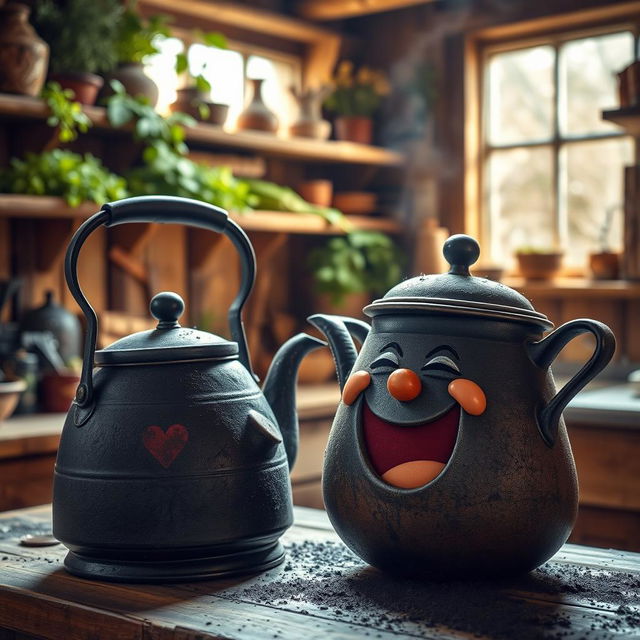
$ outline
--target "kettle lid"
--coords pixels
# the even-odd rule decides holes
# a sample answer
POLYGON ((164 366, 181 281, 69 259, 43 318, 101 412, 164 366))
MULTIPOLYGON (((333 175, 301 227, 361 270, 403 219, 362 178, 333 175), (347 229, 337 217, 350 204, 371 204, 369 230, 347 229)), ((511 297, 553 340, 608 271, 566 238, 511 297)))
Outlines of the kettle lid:
POLYGON ((95 363, 102 366, 115 365, 167 363, 185 361, 230 359, 238 356, 238 344, 210 333, 180 326, 178 321, 184 310, 184 300, 178 295, 171 292, 160 292, 150 301, 150 312, 159 321, 156 329, 134 333, 120 339, 104 349, 95 352, 95 363))
POLYGON ((480 248, 476 240, 464 234, 458 234, 448 238, 443 247, 443 253, 451 268, 446 274, 422 275, 403 281, 387 292, 383 298, 376 300, 364 309, 364 313, 370 317, 385 314, 435 312, 532 323, 547 329, 554 327, 547 316, 536 311, 528 299, 518 292, 504 284, 483 278, 471 276, 468 268, 478 260, 480 248))

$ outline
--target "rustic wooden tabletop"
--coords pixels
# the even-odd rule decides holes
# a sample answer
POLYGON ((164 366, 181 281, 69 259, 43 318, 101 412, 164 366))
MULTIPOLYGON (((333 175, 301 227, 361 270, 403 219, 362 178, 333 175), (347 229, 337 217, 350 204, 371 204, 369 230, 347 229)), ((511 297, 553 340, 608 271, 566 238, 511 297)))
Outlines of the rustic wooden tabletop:
POLYGON ((103 583, 72 577, 61 567, 65 549, 61 546, 34 548, 20 545, 21 536, 50 531, 50 506, 0 513, 0 639, 33 637, 58 640, 97 639, 191 640, 217 638, 273 638, 297 640, 313 638, 382 638, 417 637, 438 639, 483 638, 518 640, 545 638, 579 639, 640 638, 640 554, 567 545, 542 568, 520 578, 498 582, 432 582, 388 577, 365 565, 344 546, 333 531, 324 512, 296 507, 296 524, 283 536, 288 554, 284 564, 261 575, 233 579, 158 586, 103 583))

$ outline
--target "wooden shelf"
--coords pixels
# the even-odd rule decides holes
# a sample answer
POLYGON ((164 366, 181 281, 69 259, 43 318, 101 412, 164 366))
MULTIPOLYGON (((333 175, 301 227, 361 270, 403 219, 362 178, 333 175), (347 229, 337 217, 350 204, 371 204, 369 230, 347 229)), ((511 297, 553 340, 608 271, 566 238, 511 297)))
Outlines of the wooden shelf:
MULTIPOLYGON (((231 133, 218 126, 202 124, 187 128, 187 141, 199 146, 243 150, 275 157, 298 159, 316 163, 343 163, 362 164, 374 166, 401 166, 405 159, 402 154, 375 146, 339 141, 324 141, 302 138, 283 138, 268 133, 248 131, 231 133)), ((40 99, 7 94, 0 94, 0 117, 23 120, 28 119, 45 120, 49 114, 48 108, 40 99)), ((84 110, 98 130, 114 131, 108 121, 105 108, 87 105, 84 110)))
MULTIPOLYGON (((286 212, 262 211, 253 211, 241 214, 235 213, 230 214, 245 230, 310 235, 333 235, 343 233, 340 229, 327 223, 323 218, 313 214, 302 214, 286 212)), ((0 194, 0 217, 25 218, 86 218, 99 210, 99 205, 87 202, 77 207, 70 207, 61 197, 0 194)), ((391 219, 360 216, 347 216, 357 230, 374 230, 389 233, 397 233, 401 231, 400 225, 391 219)))
POLYGON ((518 290, 526 296, 538 299, 545 298, 582 299, 586 298, 607 299, 637 299, 640 295, 640 282, 620 280, 595 280, 580 278, 559 278, 552 281, 527 281, 521 278, 505 278, 501 281, 507 285, 518 290))
POLYGON ((603 119, 610 121, 624 128, 627 133, 634 136, 640 136, 640 106, 635 106, 612 110, 606 110, 602 112, 603 119))
POLYGON ((302 0, 297 3, 296 10, 303 17, 316 20, 336 20, 401 9, 417 5, 427 4, 435 0, 302 0))

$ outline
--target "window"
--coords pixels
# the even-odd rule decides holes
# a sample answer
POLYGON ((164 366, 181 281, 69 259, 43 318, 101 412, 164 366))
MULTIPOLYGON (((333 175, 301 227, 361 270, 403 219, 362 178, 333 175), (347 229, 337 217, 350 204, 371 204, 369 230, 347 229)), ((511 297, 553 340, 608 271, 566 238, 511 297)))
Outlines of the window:
POLYGON ((585 268, 588 254, 601 248, 600 237, 609 220, 610 226, 607 240, 611 249, 620 251, 622 244, 623 167, 633 161, 633 142, 615 126, 601 119, 601 109, 615 108, 617 102, 615 73, 634 60, 635 38, 631 31, 621 29, 599 34, 561 37, 487 49, 484 57, 482 120, 482 230, 484 247, 489 247, 492 261, 508 264, 518 247, 561 248, 565 251, 565 266, 585 268))
POLYGON ((148 60, 145 66, 146 72, 158 85, 160 92, 157 109, 165 114, 176 97, 176 90, 180 85, 180 80, 175 72, 175 58, 187 45, 190 71, 194 76, 201 73, 212 85, 211 100, 230 105, 226 128, 233 129, 238 116, 251 98, 247 79, 265 79, 262 95, 267 106, 278 115, 282 132, 297 118, 298 108, 289 88, 301 86, 301 64, 297 58, 276 52, 250 49, 239 43, 229 43, 229 49, 219 49, 198 43, 189 45, 177 37, 159 39, 158 44, 160 52, 148 60))

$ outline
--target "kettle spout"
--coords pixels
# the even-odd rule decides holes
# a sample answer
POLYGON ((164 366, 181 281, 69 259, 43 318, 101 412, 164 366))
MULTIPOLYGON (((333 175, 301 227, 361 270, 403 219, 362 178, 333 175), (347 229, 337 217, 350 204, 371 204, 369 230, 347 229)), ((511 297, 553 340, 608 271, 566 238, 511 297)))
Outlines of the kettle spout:
POLYGON ((298 422, 295 398, 295 390, 299 365, 304 357, 310 352, 322 346, 326 346, 326 342, 302 333, 291 338, 281 346, 274 357, 264 382, 262 391, 276 418, 282 434, 290 470, 292 468, 297 454, 298 444, 298 422))
POLYGON ((370 327, 367 323, 356 319, 334 315, 316 314, 309 317, 308 321, 326 336, 335 361, 339 385, 342 390, 357 358, 357 352, 352 337, 354 337, 362 344, 367 337, 370 327))

